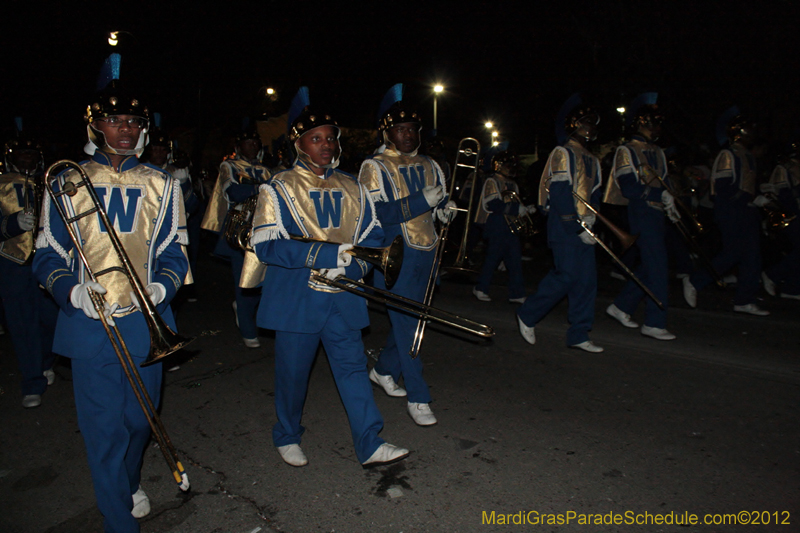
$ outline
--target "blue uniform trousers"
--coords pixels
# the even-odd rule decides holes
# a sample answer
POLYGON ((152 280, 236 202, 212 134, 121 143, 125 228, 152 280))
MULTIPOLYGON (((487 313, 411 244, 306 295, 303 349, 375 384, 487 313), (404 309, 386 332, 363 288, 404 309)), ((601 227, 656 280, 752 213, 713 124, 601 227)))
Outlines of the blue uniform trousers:
POLYGON ((21 387, 22 395, 43 394, 47 387, 47 380, 42 373, 51 368, 54 360, 52 349, 55 326, 58 309, 52 298, 39 287, 30 265, 21 265, 4 258, 0 258, 0 290, 9 334, 11 338, 22 379, 21 387))
MULTIPOLYGON (((760 287, 761 265, 760 240, 760 215, 757 208, 749 206, 743 209, 737 209, 729 203, 717 201, 714 212, 715 220, 722 234, 723 250, 712 260, 712 264, 719 275, 724 275, 738 264, 738 280, 733 305, 746 305, 755 302, 760 287)), ((700 290, 714 281, 710 274, 704 270, 693 273, 690 280, 695 289, 700 290)))
POLYGON ((349 328, 336 307, 331 306, 332 311, 322 331, 312 334, 276 331, 275 346, 275 407, 278 421, 273 428, 273 441, 276 447, 292 444, 299 444, 304 430, 301 421, 311 370, 320 341, 325 349, 336 384, 347 414, 357 457, 362 464, 385 442, 377 435, 383 429, 383 419, 375 403, 372 389, 367 372, 367 363, 360 331, 349 328))
MULTIPOLYGON (((511 232, 508 227, 494 227, 498 222, 490 217, 486 224, 484 231, 484 237, 487 241, 487 251, 483 266, 476 286, 477 290, 488 294, 492 278, 501 261, 505 264, 509 276, 508 299, 520 298, 525 296, 524 280, 522 275, 521 246, 519 237, 511 232)), ((501 223, 505 225, 505 220, 497 216, 501 223)))
MULTIPOLYGON (((379 375, 391 375, 396 382, 403 378, 408 402, 417 403, 431 403, 429 388, 422 375, 423 367, 421 355, 413 360, 409 354, 417 326, 419 322, 419 317, 387 306, 391 327, 386 343, 374 368, 379 375)), ((391 289, 392 293, 420 302, 423 301, 436 251, 421 251, 406 246, 404 250, 403 264, 399 278, 391 289)), ((375 285, 381 289, 386 289, 383 274, 375 270, 375 285)))
POLYGON ((551 243, 555 266, 541 281, 535 294, 527 298, 526 302, 517 311, 519 317, 527 326, 535 326, 565 295, 569 301, 568 319, 570 324, 567 334, 567 345, 571 346, 589 340, 588 333, 593 325, 597 283, 594 246, 582 244, 567 244, 551 243))
POLYGON ((237 306, 237 316, 240 332, 243 338, 252 339, 258 337, 258 329, 256 323, 256 315, 258 306, 261 299, 261 288, 242 289, 239 285, 244 259, 244 253, 237 250, 233 250, 231 256, 231 262, 232 272, 235 284, 235 299, 237 306))
POLYGON ((631 232, 637 235, 636 245, 640 251, 641 263, 634 273, 653 293, 663 304, 665 309, 661 310, 655 303, 636 283, 629 279, 613 303, 626 314, 633 314, 641 301, 646 298, 644 325, 656 328, 666 328, 666 311, 668 296, 668 262, 665 235, 665 216, 661 212, 648 207, 644 207, 650 211, 640 216, 631 216, 630 222, 631 232))
MULTIPOLYGON (((72 359, 74 393, 79 425, 85 444, 98 507, 104 517, 104 532, 109 533, 138 533, 140 529, 137 520, 131 515, 132 495, 139 487, 144 450, 150 438, 151 430, 117 357, 107 342, 99 354, 89 359, 72 359)), ((133 357, 147 390, 156 406, 159 404, 162 378, 162 364, 154 364, 144 368, 138 366, 145 359, 133 357)))
POLYGON ((781 293, 792 295, 800 295, 800 222, 794 221, 784 230, 788 239, 790 242, 791 248, 787 255, 780 261, 766 270, 768 277, 777 284, 781 293))

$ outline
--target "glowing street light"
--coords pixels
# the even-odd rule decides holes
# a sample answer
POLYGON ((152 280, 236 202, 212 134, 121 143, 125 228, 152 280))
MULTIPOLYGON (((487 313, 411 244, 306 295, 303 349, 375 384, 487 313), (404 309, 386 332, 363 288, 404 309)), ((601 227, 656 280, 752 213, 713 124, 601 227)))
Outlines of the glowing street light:
POLYGON ((433 114, 433 128, 435 132, 438 130, 437 111, 437 107, 438 95, 444 91, 444 87, 440 84, 436 84, 433 88, 434 93, 433 114))
POLYGON ((265 89, 265 91, 267 95, 271 95, 270 96, 275 94, 275 90, 273 88, 269 87, 265 89))
POLYGON ((107 41, 108 39, 108 44, 111 46, 117 46, 119 42, 119 32, 117 31, 113 31, 111 32, 110 32, 107 41))
POLYGON ((499 136, 499 132, 495 130, 496 131, 492 131, 491 135, 493 139, 497 138, 499 136))
POLYGON ((624 107, 620 107, 616 108, 616 111, 621 114, 625 114, 626 110, 626 108, 624 107))
POLYGON ((486 129, 492 129, 494 125, 493 124, 491 121, 486 121, 484 125, 486 129))

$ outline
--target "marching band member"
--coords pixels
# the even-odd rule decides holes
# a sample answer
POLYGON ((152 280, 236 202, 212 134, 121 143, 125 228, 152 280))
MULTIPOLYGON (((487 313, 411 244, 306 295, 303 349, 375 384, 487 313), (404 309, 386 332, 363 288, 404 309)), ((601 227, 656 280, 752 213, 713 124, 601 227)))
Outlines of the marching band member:
POLYGON ((289 137, 297 153, 294 165, 260 188, 251 241, 259 260, 267 265, 262 299, 258 313, 258 326, 275 331, 275 406, 278 421, 273 428, 273 442, 284 461, 299 468, 309 462, 300 445, 304 429, 301 422, 310 373, 320 341, 324 347, 341 398, 347 413, 357 458, 366 467, 402 460, 410 451, 384 442, 378 435, 383 427, 383 419, 375 403, 367 372, 367 363, 360 330, 370 325, 365 299, 312 279, 315 273, 332 281, 341 276, 358 280, 368 273, 369 265, 344 253, 354 245, 381 246, 384 236, 367 192, 354 177, 336 169, 340 157, 339 126, 329 115, 316 112, 309 108, 308 88, 302 87, 293 101, 289 114, 289 137), (304 242, 290 239, 290 235, 340 243, 304 242))
POLYGON ((261 297, 259 289, 244 289, 239 286, 245 254, 244 250, 235 249, 230 246, 224 236, 225 222, 235 211, 242 209, 242 204, 258 194, 258 187, 269 179, 270 175, 268 168, 261 163, 262 144, 256 128, 249 128, 239 134, 235 140, 235 155, 222 162, 216 184, 202 223, 202 228, 214 232, 219 232, 220 236, 214 254, 230 259, 235 286, 235 299, 233 305, 236 321, 246 348, 260 348, 256 323, 256 313, 261 297))
POLYGON ((766 269, 762 274, 762 278, 765 289, 772 297, 779 293, 780 297, 800 300, 800 222, 797 217, 800 213, 800 144, 796 141, 790 145, 787 157, 783 158, 773 171, 769 184, 762 184, 762 192, 773 195, 774 199, 779 205, 784 213, 794 218, 784 230, 790 246, 788 253, 777 263, 766 269))
POLYGON ((522 205, 519 200, 520 190, 515 180, 519 163, 517 156, 506 149, 492 157, 492 169, 494 173, 485 179, 476 218, 478 223, 483 225, 483 235, 487 242, 487 252, 477 285, 473 289, 473 293, 479 301, 491 301, 488 291, 494 272, 502 261, 509 274, 508 298, 511 303, 525 303, 525 290, 522 269, 521 246, 519 236, 513 233, 506 220, 506 216, 516 217, 536 213, 536 207, 522 205), (507 191, 512 191, 517 195, 517 199, 513 199, 508 195, 502 195, 507 191))
POLYGON ((573 192, 595 207, 599 206, 601 181, 600 161, 587 150, 588 143, 596 138, 599 118, 594 110, 583 103, 579 95, 575 94, 565 102, 556 120, 556 135, 562 144, 551 152, 542 175, 539 192, 539 203, 548 212, 548 243, 553 252, 555 266, 540 283, 536 293, 528 298, 517 311, 518 325, 523 338, 531 344, 535 343, 535 326, 564 296, 568 298, 570 327, 567 333, 567 345, 592 353, 603 352, 603 348, 594 344, 587 336, 593 325, 597 282, 594 246, 596 242, 590 233, 583 228, 581 222, 591 229, 596 217, 585 205, 574 197, 573 192))
POLYGON ((22 404, 26 409, 40 406, 42 395, 55 378, 52 368, 54 360, 52 348, 57 309, 52 299, 40 289, 31 269, 31 257, 34 252, 34 234, 37 205, 36 183, 42 179, 43 169, 42 145, 34 139, 24 134, 18 124, 19 135, 5 144, 6 173, 0 174, 0 292, 9 332, 21 375, 22 404))
MULTIPOLYGON (((99 509, 104 516, 105 532, 139 532, 137 519, 150 513, 150 501, 139 485, 144 452, 152 431, 127 379, 90 299, 89 289, 105 296, 105 316, 118 327, 137 366, 144 362, 150 350, 150 334, 125 272, 111 271, 102 275, 97 283, 91 280, 76 254, 64 224, 50 198, 45 199, 33 268, 38 281, 52 294, 60 309, 55 334, 54 351, 72 359, 74 394, 80 430, 84 440, 99 509)), ((187 241, 179 182, 160 169, 138 162, 147 139, 148 112, 139 99, 119 85, 116 67, 113 79, 89 105, 85 116, 89 140, 85 148, 91 159, 81 164, 100 198, 139 277, 146 285, 146 292, 167 325, 174 329, 175 323, 169 304, 189 271, 184 248, 187 241)), ((120 264, 98 216, 89 215, 72 224, 84 242, 83 251, 96 272, 120 264)), ((156 407, 159 403, 162 377, 161 363, 139 369, 142 380, 156 407)), ((91 197, 82 191, 73 196, 66 195, 59 197, 68 213, 82 213, 92 206, 91 197)), ((75 170, 68 170, 57 177, 53 186, 58 190, 81 177, 75 170)), ((114 53, 106 65, 118 65, 114 53)))
MULTIPOLYGON (((384 245, 388 245, 397 235, 402 235, 404 244, 403 266, 396 282, 392 288, 393 293, 419 302, 423 301, 435 258, 439 236, 434 225, 435 219, 449 222, 456 211, 446 209, 456 204, 445 199, 445 179, 439 166, 430 157, 419 155, 421 120, 417 113, 402 102, 402 84, 396 84, 385 95, 378 113, 378 129, 382 144, 375 155, 362 164, 359 180, 367 189, 375 202, 377 214, 384 231, 384 245)), ((412 358, 410 352, 419 318, 388 307, 391 330, 377 362, 370 372, 370 379, 392 397, 407 397, 407 411, 416 424, 423 426, 435 425, 437 421, 430 407, 431 398, 429 388, 422 375, 422 362, 420 357, 412 358), (405 390, 397 384, 402 375, 405 390)), ((382 290, 386 288, 385 279, 381 272, 375 271, 375 285, 382 290)))
POLYGON ((657 93, 643 93, 634 100, 629 108, 629 124, 636 132, 629 142, 617 148, 608 186, 607 201, 611 203, 626 203, 631 233, 638 235, 636 244, 640 252, 641 263, 634 273, 665 306, 663 310, 630 278, 612 304, 606 309, 606 313, 628 328, 637 328, 638 324, 631 320, 631 315, 642 300, 646 299, 644 324, 641 329, 641 334, 660 340, 672 340, 677 337, 666 329, 666 304, 668 296, 668 261, 665 234, 665 215, 674 221, 679 218, 674 199, 658 179, 667 180, 668 170, 667 161, 663 151, 655 142, 660 138, 663 117, 657 105, 657 93))
MULTIPOLYGON (((711 178, 711 191, 714 196, 714 219, 722 234, 723 250, 711 261, 715 270, 723 276, 735 266, 739 267, 736 291, 734 298, 734 311, 759 316, 767 316, 770 312, 760 308, 755 302, 758 294, 761 269, 760 235, 761 219, 758 208, 770 202, 763 195, 756 195, 756 159, 750 151, 754 144, 754 125, 738 113, 738 107, 734 106, 726 111, 717 123, 717 136, 720 146, 729 141, 730 147, 720 151, 714 163, 711 178)), ((691 276, 683 279, 683 291, 687 304, 693 308, 697 306, 697 292, 711 283, 714 279, 705 271, 695 271, 691 276)))

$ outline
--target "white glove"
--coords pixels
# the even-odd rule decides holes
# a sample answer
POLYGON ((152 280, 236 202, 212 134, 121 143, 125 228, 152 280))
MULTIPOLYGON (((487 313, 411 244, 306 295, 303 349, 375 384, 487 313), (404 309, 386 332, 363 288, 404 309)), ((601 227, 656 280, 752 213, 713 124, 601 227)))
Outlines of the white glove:
POLYGON ((666 210, 675 209, 675 201, 673 195, 668 192, 669 191, 663 190, 661 197, 661 201, 664 206, 666 210))
MULTIPOLYGON (((166 294, 166 288, 160 283, 150 283, 145 288, 145 292, 153 305, 157 305, 164 301, 166 294)), ((130 292, 130 296, 133 303, 138 310, 141 311, 141 305, 134 292, 130 292)))
POLYGON ((350 265, 352 259, 352 255, 346 252, 353 248, 353 244, 345 243, 340 245, 338 249, 337 263, 337 267, 346 267, 350 265))
MULTIPOLYGON (((106 288, 94 281, 90 281, 74 286, 70 295, 70 303, 77 309, 81 309, 87 317, 97 320, 100 319, 88 291, 90 289, 102 295, 107 292, 106 288)), ((104 315, 109 326, 113 326, 116 324, 111 316, 119 306, 117 303, 110 305, 104 301, 104 315)))
POLYGON ((453 200, 448 201, 443 209, 436 209, 435 214, 441 222, 446 224, 452 221, 455 217, 457 213, 456 209, 456 204, 453 200))
POLYGON ((536 207, 534 205, 526 206, 524 205, 520 205, 519 212, 519 216, 532 215, 536 213, 537 211, 536 207))
POLYGON ((578 235, 580 239, 584 244, 589 245, 595 245, 596 241, 594 237, 589 233, 585 230, 578 235))
POLYGON ((345 268, 341 267, 338 267, 334 269, 322 269, 319 273, 327 279, 332 281, 341 276, 345 276, 345 268))
POLYGON ((443 186, 426 186, 422 191, 425 198, 430 208, 432 208, 438 205, 444 197, 444 190, 443 186))
POLYGON ((585 225, 591 229, 594 225, 596 221, 596 216, 594 213, 590 212, 582 216, 581 219, 585 225))
POLYGON ((21 211, 17 213, 17 223, 20 228, 25 232, 30 231, 34 228, 36 221, 34 214, 21 211))
POLYGON ((759 195, 754 199, 752 203, 756 206, 761 208, 762 207, 771 203, 771 200, 765 196, 761 195, 759 195))

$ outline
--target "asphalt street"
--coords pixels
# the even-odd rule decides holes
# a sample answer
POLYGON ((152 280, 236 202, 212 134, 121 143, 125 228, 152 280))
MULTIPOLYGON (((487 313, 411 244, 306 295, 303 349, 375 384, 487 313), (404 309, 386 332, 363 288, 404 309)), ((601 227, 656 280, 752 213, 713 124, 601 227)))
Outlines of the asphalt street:
MULTIPOLYGON (((422 354, 438 426, 417 428, 406 413, 405 402, 375 389, 375 398, 385 420, 384 439, 413 451, 407 461, 366 470, 356 460, 343 408, 322 349, 314 367, 303 422, 307 429, 302 444, 310 465, 299 469, 284 464, 272 445, 273 405, 273 337, 263 330, 261 349, 246 349, 235 327, 231 307, 233 288, 228 265, 203 254, 197 274, 199 302, 176 302, 180 333, 199 336, 186 352, 177 355, 181 369, 166 374, 161 416, 187 468, 193 488, 186 495, 177 490, 158 448, 148 447, 141 482, 153 505, 152 513, 140 522, 144 533, 369 532, 592 531, 615 532, 800 532, 800 302, 765 296, 762 305, 773 313, 766 318, 732 313, 732 290, 708 289, 700 293, 698 310, 688 309, 674 280, 671 285, 669 327, 679 338, 671 343, 649 339, 605 316, 604 310, 621 286, 602 261, 593 340, 607 350, 597 356, 566 347, 567 305, 564 301, 536 327, 537 345, 526 344, 517 331, 513 304, 506 302, 505 274, 497 273, 491 290, 492 302, 478 302, 471 294, 471 285, 444 279, 434 305, 494 326, 497 335, 488 343, 432 325, 425 336, 422 354), (676 525, 695 516, 697 525, 676 525), (749 525, 730 525, 733 517, 749 525)), ((65 533, 102 531, 74 408, 69 362, 61 357, 55 369, 57 377, 39 408, 27 410, 20 405, 19 378, 9 336, 0 337, 0 506, 0 530, 4 533, 65 533)), ((371 305, 372 326, 363 333, 367 350, 379 350, 389 329, 383 306, 371 305)), ((527 288, 532 293, 552 261, 542 248, 525 265, 527 288)), ((642 321, 642 307, 633 318, 642 321)))

